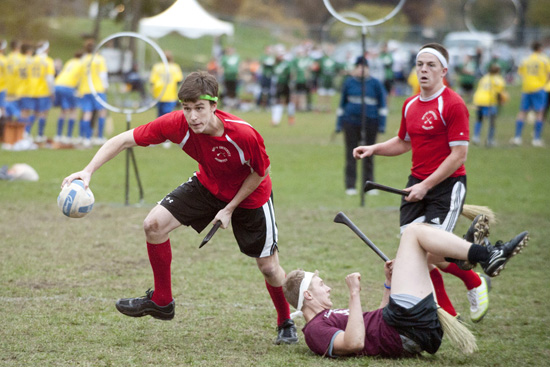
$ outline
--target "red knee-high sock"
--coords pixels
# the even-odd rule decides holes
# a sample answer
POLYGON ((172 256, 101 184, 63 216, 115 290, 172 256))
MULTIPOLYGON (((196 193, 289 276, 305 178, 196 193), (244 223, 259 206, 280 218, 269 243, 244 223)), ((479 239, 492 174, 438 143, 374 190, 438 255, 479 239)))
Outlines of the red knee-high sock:
POLYGON ((435 293, 437 299, 437 303, 448 313, 452 316, 456 316, 457 314, 448 296, 444 287, 443 277, 437 268, 430 271, 430 276, 434 287, 435 293))
POLYGON ((472 270, 465 271, 459 268, 457 264, 453 263, 449 263, 449 266, 445 269, 441 269, 443 272, 451 274, 457 277, 462 280, 468 290, 478 287, 482 284, 482 282, 478 274, 472 270))
POLYGON ((154 279, 154 291, 152 299, 158 306, 164 306, 172 302, 171 277, 171 263, 172 257, 170 241, 169 238, 166 242, 159 244, 152 244, 147 241, 147 247, 150 263, 153 271, 154 279))
POLYGON ((274 287, 270 285, 266 280, 265 283, 274 305, 277 312, 277 323, 279 327, 285 320, 290 319, 290 308, 288 302, 287 302, 283 292, 282 286, 278 287, 274 287))

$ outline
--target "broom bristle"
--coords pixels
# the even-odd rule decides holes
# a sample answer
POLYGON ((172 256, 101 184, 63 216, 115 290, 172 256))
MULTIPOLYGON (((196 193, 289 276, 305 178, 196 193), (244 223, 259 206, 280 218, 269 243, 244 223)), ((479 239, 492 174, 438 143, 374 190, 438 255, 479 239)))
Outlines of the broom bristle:
POLYGON ((452 316, 440 307, 438 307, 437 314, 445 336, 447 336, 452 345, 460 350, 463 354, 471 354, 477 351, 478 349, 475 336, 471 332, 464 323, 461 322, 452 316))
POLYGON ((470 220, 473 220, 477 215, 482 214, 486 215, 489 220, 490 224, 495 224, 497 221, 496 217, 494 213, 490 208, 486 206, 482 206, 465 204, 463 207, 462 213, 461 214, 470 220))

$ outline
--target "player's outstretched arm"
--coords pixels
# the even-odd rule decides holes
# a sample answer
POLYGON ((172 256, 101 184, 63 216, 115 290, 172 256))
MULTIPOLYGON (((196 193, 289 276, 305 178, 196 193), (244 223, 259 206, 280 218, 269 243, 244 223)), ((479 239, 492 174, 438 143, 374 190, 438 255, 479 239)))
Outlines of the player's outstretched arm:
POLYGON ((90 162, 82 171, 76 172, 66 177, 62 182, 61 187, 71 182, 76 179, 80 179, 84 182, 86 189, 89 185, 92 174, 104 164, 115 157, 121 152, 126 149, 137 145, 133 136, 133 129, 124 132, 110 139, 99 149, 90 162))
POLYGON ((374 155, 387 156, 395 156, 403 154, 407 152, 412 148, 410 142, 403 141, 399 137, 395 136, 387 141, 368 146, 360 146, 356 147, 353 151, 353 155, 355 159, 360 159, 374 155))

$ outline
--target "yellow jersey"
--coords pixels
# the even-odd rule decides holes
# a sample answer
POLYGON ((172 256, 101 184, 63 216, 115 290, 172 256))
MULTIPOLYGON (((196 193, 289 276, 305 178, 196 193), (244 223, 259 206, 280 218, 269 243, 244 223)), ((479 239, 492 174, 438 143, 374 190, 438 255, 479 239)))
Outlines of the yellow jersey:
POLYGON ((150 82, 152 85, 152 92, 153 98, 158 99, 166 83, 166 87, 162 96, 159 100, 161 102, 172 102, 178 100, 178 83, 183 80, 183 74, 181 69, 177 63, 168 63, 168 79, 166 82, 165 77, 166 71, 164 63, 160 62, 153 66, 150 78, 150 82))
POLYGON ((473 97, 473 103, 477 106, 481 106, 485 107, 496 106, 499 102, 499 95, 504 92, 504 89, 506 85, 504 78, 498 74, 487 74, 481 78, 479 82, 476 90, 473 97))
POLYGON ((26 55, 22 55, 21 61, 17 65, 17 80, 18 84, 16 87, 16 95, 20 98, 31 98, 32 96, 31 75, 31 71, 33 56, 26 55))
POLYGON ((82 72, 83 64, 80 58, 72 58, 65 63, 62 69, 57 76, 55 80, 55 86, 62 86, 72 88, 77 88, 82 72))
POLYGON ((52 96, 54 92, 53 87, 55 72, 54 63, 52 58, 44 54, 35 56, 31 59, 30 70, 30 78, 29 82, 30 90, 30 96, 33 98, 40 98, 52 96))
POLYGON ((419 93, 420 93, 420 86, 416 72, 416 68, 414 67, 413 67, 409 74, 407 81, 407 82, 412 89, 412 94, 410 95, 415 95, 419 93))
POLYGON ((21 53, 17 52, 11 52, 7 57, 7 76, 6 80, 7 88, 7 97, 10 99, 16 99, 20 98, 19 91, 20 82, 19 73, 19 64, 23 62, 25 58, 21 53))
POLYGON ((539 52, 534 52, 519 65, 518 73, 522 79, 522 92, 527 93, 535 92, 543 89, 548 80, 550 73, 550 59, 541 53, 539 52))
POLYGON ((95 55, 87 54, 82 57, 82 65, 79 82, 79 86, 78 91, 79 95, 83 96, 87 94, 91 94, 92 92, 89 82, 88 74, 88 70, 90 70, 93 86, 97 93, 104 93, 106 89, 106 86, 103 81, 103 76, 107 78, 107 68, 105 59, 102 55, 96 54, 95 55))
POLYGON ((8 79, 7 72, 7 57, 2 54, 0 54, 0 92, 6 91, 7 87, 7 77, 8 79))

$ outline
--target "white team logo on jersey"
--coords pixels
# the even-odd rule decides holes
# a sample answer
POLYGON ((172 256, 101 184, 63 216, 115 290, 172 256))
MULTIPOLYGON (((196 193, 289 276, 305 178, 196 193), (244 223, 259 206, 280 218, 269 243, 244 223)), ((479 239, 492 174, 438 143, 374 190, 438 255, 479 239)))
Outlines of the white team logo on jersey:
POLYGON ((231 155, 230 150, 223 146, 217 146, 212 148, 212 152, 216 153, 214 159, 219 162, 222 163, 227 162, 229 157, 231 157, 231 155))
POLYGON ((433 122, 437 121, 437 114, 434 112, 430 110, 423 115, 422 118, 423 123, 422 128, 426 130, 430 130, 434 128, 433 123, 433 122))

